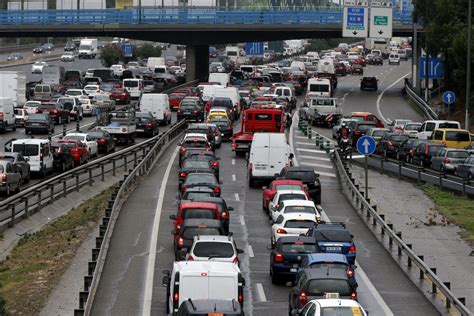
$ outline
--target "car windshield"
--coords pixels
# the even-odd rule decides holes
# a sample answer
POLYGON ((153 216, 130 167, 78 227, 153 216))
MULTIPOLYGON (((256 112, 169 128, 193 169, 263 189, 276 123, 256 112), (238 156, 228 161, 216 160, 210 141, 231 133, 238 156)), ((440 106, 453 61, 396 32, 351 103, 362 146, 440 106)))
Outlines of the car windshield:
POLYGON ((180 216, 184 219, 214 219, 215 214, 214 210, 204 209, 198 209, 188 208, 184 210, 183 209, 182 216, 180 216))
POLYGON ((323 295, 326 293, 338 293, 342 296, 351 296, 352 292, 351 288, 347 280, 335 279, 313 279, 308 286, 307 290, 307 294, 315 296, 318 295, 323 295))
POLYGON ((27 107, 37 107, 42 104, 40 103, 42 102, 29 101, 27 102, 26 102, 24 106, 27 107))
POLYGON ((210 119, 211 123, 223 123, 227 124, 227 120, 228 121, 226 117, 225 116, 221 116, 217 115, 218 116, 212 116, 210 119))
POLYGON ((82 95, 81 91, 77 90, 69 90, 65 93, 68 95, 73 96, 77 96, 82 95))
POLYGON ((445 146, 443 145, 436 146, 432 145, 429 148, 429 153, 430 155, 434 155, 439 152, 442 148, 445 148, 445 146))
POLYGON ((204 169, 209 168, 209 164, 207 161, 197 160, 186 160, 184 164, 183 169, 204 169))
POLYGON ((88 132, 88 136, 94 139, 103 138, 104 136, 105 135, 101 132, 88 132))
POLYGON ((286 176, 287 178, 292 179, 298 179, 304 181, 315 181, 316 177, 315 173, 312 171, 289 171, 286 176))
POLYGON ((288 206, 284 208, 284 213, 304 213, 315 214, 316 212, 314 207, 308 206, 288 206))
POLYGON ((306 200, 306 196, 304 194, 286 193, 285 194, 281 194, 278 201, 279 203, 283 201, 290 200, 306 200))
POLYGON ((376 137, 380 137, 384 135, 387 131, 383 130, 377 130, 373 132, 372 135, 372 136, 376 137))
POLYGON ((469 132, 465 131, 446 131, 446 135, 445 137, 446 141, 453 141, 468 142, 470 141, 470 137, 469 132))
POLYGON ((182 235, 184 239, 191 239, 195 236, 197 235, 206 236, 217 235, 221 235, 218 229, 216 228, 207 228, 192 227, 184 229, 183 235, 182 235))
POLYGON ((288 220, 287 222, 286 220, 284 227, 287 228, 310 228, 314 226, 315 224, 315 222, 310 220, 288 220))
POLYGON ((285 243, 281 245, 281 247, 280 251, 286 253, 316 253, 318 252, 317 247, 315 244, 309 244, 301 242, 296 242, 292 243, 285 243))
POLYGON ((300 185, 284 184, 279 184, 281 185, 276 185, 275 189, 278 191, 279 190, 301 190, 301 186, 300 185))
POLYGON ((197 184, 201 183, 206 184, 217 184, 215 176, 211 174, 191 174, 187 176, 186 181, 187 184, 197 184))
POLYGON ((194 248, 193 254, 198 257, 210 257, 227 258, 231 258, 235 254, 233 246, 230 242, 197 242, 194 248))
POLYGON ((352 238, 350 234, 346 231, 340 230, 331 231, 327 230, 320 230, 322 231, 317 231, 315 235, 315 239, 318 241, 326 242, 327 241, 340 242, 344 242, 348 243, 352 242, 352 238))
POLYGON ((320 311, 320 315, 323 316, 357 316, 364 315, 361 308, 357 306, 329 306, 327 307, 322 307, 320 311))
POLYGON ((415 131, 419 129, 420 126, 421 128, 421 124, 412 124, 408 123, 410 124, 406 124, 404 128, 406 130, 415 130, 415 131))
POLYGON ((187 140, 182 146, 186 147, 187 148, 192 147, 196 148, 200 148, 207 147, 208 145, 207 141, 201 140, 196 140, 190 141, 192 140, 187 140))
POLYGON ((453 158, 464 159, 468 157, 469 157, 469 153, 466 151, 450 151, 447 153, 447 157, 453 158))
POLYGON ((403 142, 405 140, 409 139, 409 136, 407 135, 394 135, 391 137, 393 141, 398 142, 403 142))
POLYGON ((34 156, 38 155, 39 147, 38 145, 18 144, 14 144, 13 147, 13 152, 17 152, 24 156, 34 156))

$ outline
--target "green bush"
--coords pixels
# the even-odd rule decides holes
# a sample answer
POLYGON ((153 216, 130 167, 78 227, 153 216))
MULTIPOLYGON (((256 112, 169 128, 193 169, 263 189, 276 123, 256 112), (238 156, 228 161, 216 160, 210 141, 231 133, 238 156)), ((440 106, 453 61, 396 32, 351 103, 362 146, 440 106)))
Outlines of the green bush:
POLYGON ((105 67, 110 67, 111 65, 119 63, 119 62, 124 60, 124 58, 122 52, 120 48, 112 45, 109 45, 102 49, 101 55, 101 59, 102 63, 105 67))
POLYGON ((139 57, 143 59, 146 59, 150 57, 161 57, 162 53, 161 49, 153 46, 152 44, 146 43, 139 47, 135 47, 135 53, 136 57, 139 57))

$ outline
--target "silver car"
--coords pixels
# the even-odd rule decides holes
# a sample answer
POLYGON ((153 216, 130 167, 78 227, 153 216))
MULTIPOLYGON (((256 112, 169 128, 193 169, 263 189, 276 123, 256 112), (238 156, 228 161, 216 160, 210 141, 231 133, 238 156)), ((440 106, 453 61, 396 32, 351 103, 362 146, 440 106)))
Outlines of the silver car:
POLYGON ((386 128, 373 128, 369 130, 368 131, 366 135, 366 136, 370 136, 374 138, 377 144, 379 142, 386 133, 390 132, 390 130, 386 128))
POLYGON ((0 192, 4 192, 6 196, 10 196, 11 193, 15 191, 18 192, 21 190, 21 175, 15 168, 11 162, 7 161, 0 161, 0 192))
POLYGON ((456 174, 457 176, 465 178, 474 179, 474 156, 470 156, 463 162, 459 164, 458 165, 456 169, 456 174))
POLYGON ((449 172, 454 173, 456 170, 458 165, 464 162, 469 156, 468 151, 463 149, 443 148, 438 152, 436 156, 432 157, 431 162, 433 169, 443 172, 449 172))

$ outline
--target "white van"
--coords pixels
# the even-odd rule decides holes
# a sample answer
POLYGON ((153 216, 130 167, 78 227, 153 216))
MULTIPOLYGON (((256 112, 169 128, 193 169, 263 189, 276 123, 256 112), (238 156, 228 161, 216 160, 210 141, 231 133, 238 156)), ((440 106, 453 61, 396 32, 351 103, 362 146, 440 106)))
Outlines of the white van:
POLYGON ((279 174, 282 169, 289 164, 290 159, 291 159, 289 146, 287 143, 285 133, 255 133, 252 142, 248 162, 248 181, 249 187, 253 187, 256 180, 275 180, 275 174, 279 174))
POLYGON ((53 156, 51 152, 50 141, 47 139, 40 139, 36 138, 34 139, 20 139, 14 140, 5 144, 5 151, 12 152, 16 152, 21 153, 23 157, 27 158, 29 163, 31 172, 37 172, 44 178, 49 173, 53 173, 53 156))
POLYGON ((332 88, 330 80, 325 78, 311 78, 308 80, 307 89, 307 93, 310 93, 319 96, 327 97, 331 97, 332 95, 332 88))
POLYGON ((292 68, 297 68, 301 71, 305 72, 306 70, 306 66, 304 62, 300 61, 292 61, 291 65, 289 66, 292 68))
POLYGON ((210 73, 209 75, 208 82, 211 83, 215 83, 224 86, 224 87, 230 84, 230 74, 228 73, 210 73))
POLYGON ((129 92, 131 100, 132 99, 140 99, 143 93, 143 80, 141 79, 124 79, 123 82, 123 88, 127 90, 129 92))
POLYGON ((203 88, 202 95, 201 97, 204 102, 208 102, 214 95, 214 92, 216 88, 225 88, 225 86, 215 85, 205 85, 203 88))
POLYGON ((393 53, 390 53, 388 60, 389 58, 389 65, 396 64, 396 65, 400 65, 400 55, 397 53, 391 52, 393 53))
POLYGON ((245 281, 238 266, 231 262, 203 261, 181 261, 173 263, 173 268, 172 272, 164 270, 163 286, 165 286, 167 291, 166 300, 166 305, 167 309, 166 314, 177 315, 178 310, 182 302, 189 299, 196 300, 218 299, 231 300, 235 299, 243 308, 243 289, 245 285, 245 281))
POLYGON ((241 65, 240 68, 241 71, 251 74, 256 72, 257 67, 254 65, 241 65))
POLYGON ((165 65, 158 65, 154 67, 153 73, 158 74, 164 74, 168 73, 168 67, 165 65))
POLYGON ((460 129, 461 127, 460 123, 456 121, 438 120, 428 120, 423 123, 418 132, 418 139, 429 139, 435 129, 451 128, 456 129, 460 129))
POLYGON ((238 60, 237 59, 240 55, 240 50, 238 46, 227 46, 225 50, 225 53, 228 58, 234 61, 238 60))
POLYGON ((165 58, 163 57, 149 57, 147 61, 147 67, 149 71, 154 71, 154 70, 156 66, 165 65, 165 58))
POLYGON ((239 115, 240 111, 240 99, 241 99, 238 88, 234 87, 216 87, 214 90, 213 96, 216 97, 226 97, 231 99, 233 103, 234 107, 234 110, 237 111, 237 116, 239 115))
POLYGON ((0 131, 4 132, 9 128, 13 131, 17 130, 16 129, 15 118, 14 106, 13 102, 11 98, 4 97, 0 97, 0 131))
POLYGON ((163 125, 171 124, 171 112, 169 102, 169 98, 167 94, 147 93, 149 94, 143 94, 140 103, 140 111, 145 112, 151 112, 155 119, 159 121, 163 125))

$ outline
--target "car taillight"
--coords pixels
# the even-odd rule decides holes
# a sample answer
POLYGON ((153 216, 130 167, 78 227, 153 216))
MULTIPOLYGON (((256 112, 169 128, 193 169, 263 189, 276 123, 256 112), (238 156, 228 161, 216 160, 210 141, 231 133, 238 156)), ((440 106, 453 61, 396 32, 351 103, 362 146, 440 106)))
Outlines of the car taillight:
POLYGON ((236 143, 232 143, 231 146, 233 149, 237 148, 237 144, 236 143))
POLYGON ((276 231, 276 233, 281 234, 287 234, 286 230, 282 229, 283 228, 278 228, 276 231))
POLYGON ((179 300, 179 293, 177 292, 175 292, 173 296, 173 300, 176 302, 180 301, 179 300))
POLYGON ((359 135, 360 133, 360 131, 359 130, 356 130, 355 129, 354 134, 359 135))
POLYGON ((184 245, 184 239, 181 237, 179 237, 178 240, 178 247, 183 247, 184 245))
POLYGON ((179 231, 181 229, 181 225, 179 224, 177 224, 176 227, 176 231, 179 231))
POLYGON ((427 155, 429 152, 429 148, 427 145, 425 149, 425 154, 427 155))
POLYGON ((194 261, 194 258, 190 255, 189 255, 186 260, 189 261, 194 261))
POLYGON ((386 143, 390 146, 393 146, 393 143, 390 141, 389 141, 386 143))
POLYGON ((354 292, 352 292, 351 297, 354 301, 355 300, 357 299, 357 294, 354 290, 354 292))
POLYGON ((446 158, 442 161, 445 163, 450 163, 450 159, 448 158, 446 158))
POLYGON ((185 172, 180 172, 180 175, 178 176, 185 178, 187 175, 187 173, 185 172))
POLYGON ((98 139, 98 143, 105 143, 106 141, 107 140, 100 138, 102 139, 98 139))
POLYGON ((6 183, 7 182, 8 178, 7 174, 2 174, 2 182, 6 183))
POLYGON ((235 257, 233 260, 234 265, 235 264, 237 264, 241 261, 237 258, 239 257, 235 257))
POLYGON ((40 160, 43 161, 44 157, 44 153, 42 152, 40 152, 40 160))
POLYGON ((146 123, 145 126, 150 127, 152 127, 152 123, 146 123))
POLYGON ((194 110, 193 113, 196 114, 199 112, 196 110, 194 110))
POLYGON ((214 193, 220 193, 221 192, 221 188, 219 187, 214 187, 213 190, 214 193))
POLYGON ((3 119, 4 115, 4 113, 2 112, 0 112, 0 119, 3 119))
POLYGON ((355 245, 351 245, 349 248, 349 252, 356 252, 356 246, 355 245))
POLYGON ((186 148, 181 146, 180 149, 180 154, 184 154, 186 152, 186 148))
POLYGON ((274 261, 278 263, 279 263, 283 262, 284 258, 283 254, 279 253, 275 253, 274 257, 274 261))
POLYGON ((306 293, 303 291, 301 291, 298 298, 300 306, 305 306, 307 304, 308 300, 306 293))
POLYGON ((225 211, 224 210, 221 214, 221 218, 225 220, 226 219, 228 218, 228 213, 225 211))
POLYGON ((177 111, 177 113, 181 113, 182 112, 179 108, 177 111))
POLYGON ((54 114, 57 114, 58 112, 57 108, 56 110, 55 108, 53 111, 54 114))
POLYGON ((36 113, 42 113, 42 110, 38 108, 36 108, 36 113))
POLYGON ((218 167, 219 165, 220 164, 216 161, 212 161, 214 162, 211 162, 211 166, 214 167, 218 167))
POLYGON ((347 275, 350 279, 351 278, 354 276, 354 271, 353 270, 349 268, 347 271, 347 275))

